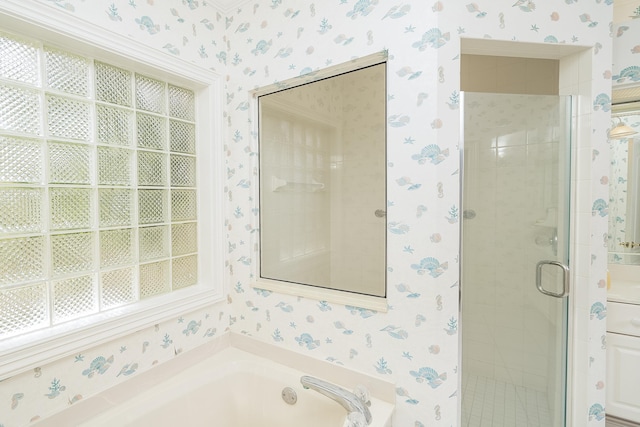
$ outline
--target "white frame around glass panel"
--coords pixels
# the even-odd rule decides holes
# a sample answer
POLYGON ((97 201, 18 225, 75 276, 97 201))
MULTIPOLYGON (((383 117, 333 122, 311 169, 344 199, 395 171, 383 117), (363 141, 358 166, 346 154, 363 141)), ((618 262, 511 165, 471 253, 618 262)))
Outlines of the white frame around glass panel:
POLYGON ((39 5, 11 0, 3 3, 0 9, 3 25, 2 30, 9 33, 46 41, 47 46, 126 68, 148 77, 191 90, 195 93, 197 155, 196 160, 196 180, 201 184, 197 191, 198 221, 197 229, 199 258, 208 262, 198 262, 198 283, 181 290, 61 324, 49 328, 20 335, 0 341, 0 380, 132 332, 206 306, 224 299, 224 254, 222 242, 223 218, 222 187, 223 177, 222 159, 216 148, 221 146, 222 136, 221 116, 222 82, 221 77, 212 72, 143 45, 123 36, 89 25, 84 21, 52 8, 44 16, 39 5))
MULTIPOLYGON (((327 288, 316 287, 308 285, 304 285, 277 280, 272 280, 260 277, 260 254, 257 254, 253 272, 255 279, 251 284, 253 288, 273 291, 281 293, 369 309, 381 312, 389 311, 386 296, 375 296, 327 288)), ((266 95, 280 91, 284 88, 291 88, 375 65, 386 63, 388 56, 386 50, 341 64, 268 86, 257 89, 251 92, 251 102, 252 122, 255 126, 255 135, 260 134, 258 100, 260 96, 266 95)), ((260 185, 255 185, 253 191, 253 199, 255 203, 254 209, 259 209, 260 192, 259 194, 260 185)), ((252 247, 260 248, 260 240, 259 233, 253 233, 252 247)), ((260 229, 259 217, 254 217, 253 229, 260 229)), ((258 156, 254 156, 253 169, 259 169, 259 161, 258 156)))

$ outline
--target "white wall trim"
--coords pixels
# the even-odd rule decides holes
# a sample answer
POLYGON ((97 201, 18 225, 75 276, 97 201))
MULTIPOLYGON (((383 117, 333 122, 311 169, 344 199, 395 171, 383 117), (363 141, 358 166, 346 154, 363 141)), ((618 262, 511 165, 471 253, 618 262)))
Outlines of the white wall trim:
POLYGON ((368 295, 334 289, 322 288, 310 285, 305 285, 262 278, 258 278, 250 284, 253 289, 260 289, 321 301, 326 301, 334 303, 368 309, 384 313, 388 312, 388 307, 387 298, 368 295))
POLYGON ((197 82, 202 85, 208 85, 221 78, 213 71, 198 66, 183 59, 152 48, 131 38, 95 25, 90 25, 79 17, 63 12, 56 8, 43 5, 33 1, 4 0, 0 6, 0 14, 2 14, 2 30, 10 31, 46 41, 47 44, 56 47, 63 45, 67 49, 72 45, 75 53, 99 58, 106 61, 116 58, 119 63, 124 58, 135 64, 144 73, 149 73, 151 77, 163 78, 163 74, 158 74, 158 70, 163 70, 170 74, 179 74, 185 76, 184 83, 197 82))
POLYGON ((127 307, 102 313, 98 323, 94 317, 90 325, 81 320, 8 339, 0 342, 0 381, 37 367, 51 363, 61 358, 72 355, 156 324, 198 309, 203 308, 222 300, 221 296, 212 290, 204 287, 198 287, 185 292, 181 298, 177 299, 174 294, 168 294, 151 303, 127 307))

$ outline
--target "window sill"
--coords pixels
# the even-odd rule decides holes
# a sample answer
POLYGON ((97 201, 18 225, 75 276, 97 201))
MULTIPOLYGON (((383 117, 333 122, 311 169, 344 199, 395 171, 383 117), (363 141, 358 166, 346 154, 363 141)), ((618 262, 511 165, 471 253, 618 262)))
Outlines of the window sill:
POLYGON ((262 289, 316 300, 321 301, 325 301, 344 305, 373 310, 379 312, 388 312, 387 298, 383 297, 379 297, 336 290, 305 285, 302 285, 260 278, 252 284, 252 288, 262 289))
POLYGON ((77 353, 86 349, 127 335, 139 330, 208 306, 224 300, 222 294, 211 287, 199 285, 132 305, 112 310, 89 317, 67 322, 58 326, 20 335, 0 341, 0 381, 37 367, 45 365, 61 358, 77 353))

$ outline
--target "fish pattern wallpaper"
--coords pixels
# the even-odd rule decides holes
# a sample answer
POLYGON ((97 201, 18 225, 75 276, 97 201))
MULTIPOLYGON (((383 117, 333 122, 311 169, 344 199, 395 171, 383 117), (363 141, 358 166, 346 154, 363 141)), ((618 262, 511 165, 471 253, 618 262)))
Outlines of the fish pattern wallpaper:
POLYGON ((578 283, 584 294, 575 311, 576 322, 585 325, 583 340, 588 351, 576 356, 588 369, 574 386, 578 393, 575 425, 604 426, 605 322, 589 316, 589 306, 605 302, 606 248, 601 239, 607 232, 607 216, 590 209, 598 200, 608 201, 608 187, 600 182, 609 173, 606 133, 610 123, 612 0, 510 0, 442 1, 430 0, 244 0, 225 13, 207 0, 34 0, 44 13, 58 9, 88 23, 132 38, 145 45, 224 76, 224 137, 220 149, 226 164, 225 195, 226 252, 227 302, 188 314, 0 382, 0 427, 22 426, 96 394, 185 351, 189 351, 229 330, 389 380, 396 386, 395 427, 452 426, 458 425, 459 383, 459 320, 460 134, 460 44, 463 37, 592 47, 593 75, 581 76, 590 88, 593 102, 580 107, 589 118, 581 144, 590 175, 584 178, 583 205, 588 212, 580 223, 582 237, 578 283), (387 218, 394 228, 387 233, 387 313, 255 289, 258 223, 257 188, 257 137, 252 90, 381 51, 388 53, 387 122, 387 218))

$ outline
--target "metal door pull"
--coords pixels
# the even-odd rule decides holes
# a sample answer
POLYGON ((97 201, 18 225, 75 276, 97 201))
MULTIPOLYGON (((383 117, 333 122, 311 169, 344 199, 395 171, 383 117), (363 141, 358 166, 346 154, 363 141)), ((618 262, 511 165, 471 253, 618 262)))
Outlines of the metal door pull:
POLYGON ((536 286, 539 291, 544 294, 550 296, 558 298, 563 298, 569 294, 569 280, 570 276, 569 271, 569 267, 561 262, 549 260, 543 260, 538 262, 536 266, 536 286), (559 267, 563 270, 562 282, 563 280, 562 292, 558 293, 550 291, 544 289, 542 285, 542 270, 543 266, 548 264, 559 267))

